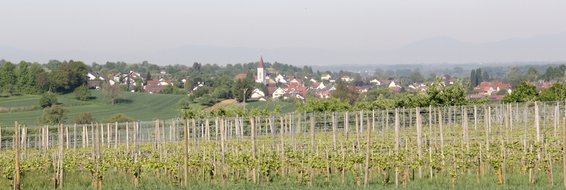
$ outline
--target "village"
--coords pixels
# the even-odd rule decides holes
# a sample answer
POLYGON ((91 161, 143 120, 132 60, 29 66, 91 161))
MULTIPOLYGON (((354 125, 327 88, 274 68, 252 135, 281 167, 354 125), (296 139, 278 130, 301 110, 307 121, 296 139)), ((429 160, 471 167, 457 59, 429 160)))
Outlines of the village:
MULTIPOLYGON (((324 73, 317 77, 296 77, 292 75, 285 75, 275 72, 271 72, 261 57, 253 74, 253 81, 258 85, 266 88, 256 87, 252 89, 246 89, 251 91, 250 101, 284 100, 291 99, 304 100, 309 98, 324 99, 330 98, 332 94, 336 89, 336 82, 341 81, 349 84, 356 82, 355 89, 360 95, 376 89, 386 89, 391 93, 426 93, 427 89, 436 81, 420 82, 405 84, 396 79, 382 80, 375 78, 367 77, 361 81, 357 81, 351 76, 332 73, 324 73)), ((117 73, 106 78, 98 72, 88 72, 88 86, 92 89, 99 89, 102 83, 106 81, 112 85, 120 85, 132 92, 140 92, 152 94, 162 93, 165 88, 176 86, 182 87, 187 84, 191 76, 181 79, 174 79, 167 77, 166 71, 161 71, 156 79, 147 80, 143 74, 134 71, 130 71, 126 73, 117 73)), ((483 81, 469 90, 467 98, 472 99, 487 99, 493 102, 497 102, 502 100, 504 96, 510 94, 513 89, 513 85, 497 80, 492 80, 488 81, 483 81)), ((530 81, 539 90, 547 89, 557 82, 556 80, 545 81, 545 80, 530 81)), ((469 79, 463 78, 451 77, 446 75, 440 77, 442 80, 442 85, 449 86, 454 84, 457 80, 464 81, 469 79)), ((197 85, 185 91, 186 95, 190 95, 199 88, 207 85, 202 81, 197 81, 197 85)), ((246 71, 233 76, 233 81, 244 80, 249 75, 246 71)))

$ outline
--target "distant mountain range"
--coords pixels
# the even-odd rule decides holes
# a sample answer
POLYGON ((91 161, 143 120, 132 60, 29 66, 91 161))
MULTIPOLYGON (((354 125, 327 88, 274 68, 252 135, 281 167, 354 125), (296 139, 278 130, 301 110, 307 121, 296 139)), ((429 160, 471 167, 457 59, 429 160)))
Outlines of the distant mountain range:
MULTIPOLYGON (((467 43, 448 37, 436 37, 412 43, 398 49, 386 50, 371 50, 356 52, 344 52, 307 48, 283 48, 273 49, 226 47, 218 47, 199 45, 191 45, 148 53, 142 53, 134 55, 119 55, 113 54, 112 58, 105 58, 111 61, 130 61, 134 59, 138 62, 145 60, 159 64, 189 64, 195 62, 224 64, 257 61, 261 55, 268 61, 276 61, 296 65, 321 65, 354 64, 360 65, 375 64, 409 64, 432 63, 471 63, 494 62, 535 62, 566 61, 566 32, 557 34, 537 36, 525 38, 514 38, 500 41, 485 43, 467 43)), ((43 54, 4 46, 0 46, 0 59, 14 60, 31 60, 44 62, 50 59, 70 59, 67 57, 74 57, 78 60, 105 62, 100 59, 105 55, 78 55, 62 52, 55 54, 43 54)))

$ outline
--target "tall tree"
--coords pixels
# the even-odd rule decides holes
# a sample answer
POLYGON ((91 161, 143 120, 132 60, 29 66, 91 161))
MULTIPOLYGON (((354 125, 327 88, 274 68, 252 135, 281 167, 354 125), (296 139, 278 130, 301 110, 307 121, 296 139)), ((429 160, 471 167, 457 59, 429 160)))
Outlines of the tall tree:
POLYGON ((254 89, 253 86, 254 88, 253 82, 250 77, 248 77, 246 78, 241 80, 237 80, 234 84, 232 89, 232 93, 235 99, 239 102, 244 102, 244 100, 248 101, 251 96, 254 89))
POLYGON ((514 66, 512 67, 510 67, 505 77, 505 80, 511 84, 512 86, 516 86, 520 84, 522 81, 526 80, 526 75, 524 75, 518 67, 514 66))
POLYGON ((16 83, 17 77, 15 74, 15 65, 9 62, 7 62, 0 66, 0 85, 2 92, 11 95, 16 92, 15 91, 15 86, 14 84, 16 83))
POLYGON ((338 80, 336 86, 336 90, 332 92, 332 97, 339 99, 343 101, 346 101, 353 105, 357 100, 359 96, 359 94, 355 86, 344 81, 340 80, 338 80))
POLYGON ((503 98, 503 102, 507 103, 518 102, 525 102, 534 101, 538 98, 538 93, 536 88, 532 83, 525 81, 512 91, 512 93, 508 95, 503 98))
POLYGON ((539 78, 539 74, 537 70, 532 67, 530 67, 527 72, 527 75, 526 80, 530 81, 534 81, 539 78))
POLYGON ((88 67, 84 63, 80 62, 72 61, 61 63, 58 68, 57 68, 51 72, 49 77, 51 86, 52 89, 58 92, 72 92, 75 88, 87 83, 87 77, 88 67))
POLYGON ((110 99, 111 99, 111 104, 115 104, 117 99, 118 99, 123 92, 123 90, 121 86, 117 83, 114 83, 114 85, 112 85, 108 82, 104 82, 101 86, 102 94, 106 97, 110 99))
POLYGON ((465 105, 469 102, 466 98, 466 89, 462 83, 458 80, 452 85, 446 86, 442 80, 442 78, 438 77, 436 82, 428 88, 427 92, 429 99, 430 105, 437 106, 454 106, 465 105))

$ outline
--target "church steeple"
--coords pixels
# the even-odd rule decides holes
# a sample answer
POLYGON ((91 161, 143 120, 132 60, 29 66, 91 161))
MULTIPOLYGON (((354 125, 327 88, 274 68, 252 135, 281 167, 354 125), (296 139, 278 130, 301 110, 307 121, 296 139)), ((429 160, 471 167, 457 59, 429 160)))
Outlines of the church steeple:
POLYGON ((264 70, 265 64, 264 66, 263 57, 260 57, 260 61, 257 66, 257 71, 256 82, 259 83, 266 84, 266 74, 264 70))
POLYGON ((260 57, 260 61, 257 67, 258 68, 264 68, 265 67, 262 56, 260 57))

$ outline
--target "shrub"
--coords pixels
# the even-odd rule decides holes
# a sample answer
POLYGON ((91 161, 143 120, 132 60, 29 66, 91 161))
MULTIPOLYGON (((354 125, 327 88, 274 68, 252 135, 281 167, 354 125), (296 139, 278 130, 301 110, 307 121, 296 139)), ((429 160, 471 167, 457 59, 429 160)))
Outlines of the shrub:
POLYGON ((88 101, 91 97, 92 95, 90 91, 87 86, 83 85, 74 90, 74 94, 76 99, 83 101, 88 101))
POLYGON ((52 125, 64 123, 66 119, 66 113, 69 111, 65 109, 61 106, 55 105, 50 107, 43 110, 43 113, 40 119, 40 123, 43 124, 47 124, 52 125))
POLYGON ((135 121, 135 119, 128 116, 122 113, 117 113, 119 114, 114 114, 111 118, 105 121, 106 122, 111 123, 116 122, 121 123, 126 122, 130 122, 135 121))
POLYGON ((96 121, 96 120, 92 115, 90 112, 82 112, 84 113, 80 113, 74 120, 75 123, 78 124, 86 124, 95 123, 96 121))
POLYGON ((56 102, 58 101, 56 95, 52 93, 44 93, 41 98, 40 97, 39 103, 42 108, 50 107, 58 103, 56 102))

